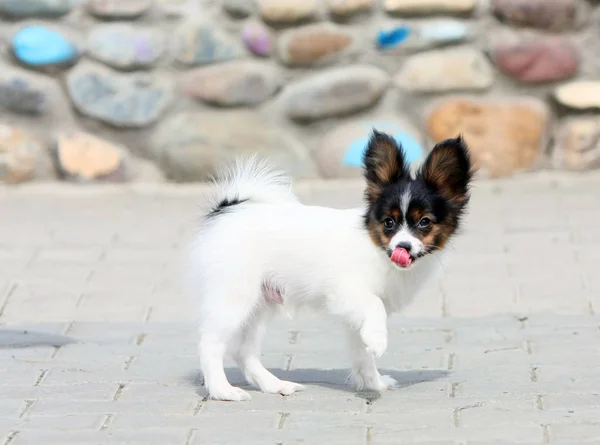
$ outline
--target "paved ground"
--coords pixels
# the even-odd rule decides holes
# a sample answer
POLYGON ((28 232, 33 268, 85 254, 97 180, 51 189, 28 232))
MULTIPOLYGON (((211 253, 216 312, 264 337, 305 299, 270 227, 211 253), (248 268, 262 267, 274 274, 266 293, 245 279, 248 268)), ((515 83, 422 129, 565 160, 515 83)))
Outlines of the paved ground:
MULTIPOLYGON (((178 292, 179 251, 194 223, 203 189, 196 187, 73 188, 36 186, 0 191, 0 444, 164 444, 335 444, 596 443, 600 444, 600 315, 600 174, 573 176, 542 174, 516 180, 477 184, 465 234, 459 239, 440 283, 435 283, 406 313, 392 319, 390 348, 380 365, 401 383, 401 388, 377 398, 374 394, 349 392, 344 385, 347 361, 338 327, 319 317, 277 322, 265 343, 264 360, 278 375, 309 384, 306 392, 289 397, 252 393, 254 401, 240 404, 206 401, 198 380, 190 303, 178 292)), ((360 182, 343 182, 326 184, 299 184, 298 191, 304 201, 343 207, 360 203, 360 182)), ((239 374, 231 368, 232 380, 242 383, 239 374)))

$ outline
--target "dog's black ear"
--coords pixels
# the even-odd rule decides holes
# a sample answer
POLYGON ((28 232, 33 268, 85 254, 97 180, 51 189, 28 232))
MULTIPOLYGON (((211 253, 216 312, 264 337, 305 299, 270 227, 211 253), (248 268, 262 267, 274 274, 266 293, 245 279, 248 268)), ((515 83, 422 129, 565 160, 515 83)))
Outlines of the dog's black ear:
POLYGON ((458 205, 462 205, 467 203, 469 199, 469 187, 474 173, 468 149, 463 137, 460 134, 457 138, 451 139, 447 139, 438 143, 429 154, 422 167, 420 174, 426 183, 428 185, 444 198, 458 205))
POLYGON ((402 151, 394 138, 384 133, 374 130, 369 141, 368 146, 363 158, 364 168, 364 172, 367 183, 367 188, 366 195, 369 202, 374 203, 386 186, 397 182, 407 175, 409 175, 409 171, 402 151))

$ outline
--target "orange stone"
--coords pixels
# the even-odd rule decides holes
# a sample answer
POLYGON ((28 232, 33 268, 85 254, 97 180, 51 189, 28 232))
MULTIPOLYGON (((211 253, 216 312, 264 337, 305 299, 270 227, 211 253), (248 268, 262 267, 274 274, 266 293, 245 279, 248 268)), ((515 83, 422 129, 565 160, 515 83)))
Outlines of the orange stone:
POLYGON ((427 119, 427 131, 431 139, 435 142, 462 134, 470 149, 474 163, 482 175, 493 178, 506 176, 532 169, 543 153, 547 139, 548 123, 548 113, 543 102, 533 99, 489 100, 465 98, 454 98, 443 101, 436 106, 427 119))
POLYGON ((60 168, 66 176, 89 180, 99 179, 113 174, 121 168, 123 155, 121 150, 110 143, 89 134, 80 132, 75 134, 59 136, 58 145, 57 156, 60 168))

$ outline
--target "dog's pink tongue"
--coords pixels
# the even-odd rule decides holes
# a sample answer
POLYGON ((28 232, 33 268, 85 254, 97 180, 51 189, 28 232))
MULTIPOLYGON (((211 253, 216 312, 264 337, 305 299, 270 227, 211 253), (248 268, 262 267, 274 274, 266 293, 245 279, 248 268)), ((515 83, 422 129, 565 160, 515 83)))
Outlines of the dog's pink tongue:
POLYGON ((411 265, 412 259, 410 255, 406 249, 402 248, 396 248, 393 252, 391 258, 392 261, 402 267, 407 267, 411 265))

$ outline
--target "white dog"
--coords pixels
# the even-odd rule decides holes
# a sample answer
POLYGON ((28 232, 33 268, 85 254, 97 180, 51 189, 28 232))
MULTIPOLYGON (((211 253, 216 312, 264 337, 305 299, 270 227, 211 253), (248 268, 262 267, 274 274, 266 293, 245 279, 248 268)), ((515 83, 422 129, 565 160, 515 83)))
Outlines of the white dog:
POLYGON ((260 357, 260 342, 269 319, 280 309, 293 310, 306 306, 338 316, 346 323, 354 356, 352 379, 357 389, 386 390, 397 382, 379 374, 374 360, 387 350, 387 314, 403 309, 440 264, 437 257, 456 230, 469 199, 469 185, 473 174, 468 152, 462 138, 449 139, 436 145, 415 177, 411 176, 401 150, 393 138, 374 130, 364 157, 366 181, 366 207, 357 209, 343 210, 302 205, 292 193, 288 180, 257 161, 240 162, 217 181, 211 203, 211 209, 205 216, 191 249, 190 266, 194 295, 199 301, 199 352, 205 385, 211 398, 223 400, 251 400, 248 393, 230 384, 225 375, 223 361, 226 353, 231 353, 249 382, 267 393, 290 394, 304 388, 299 384, 278 379, 261 364, 260 357))

